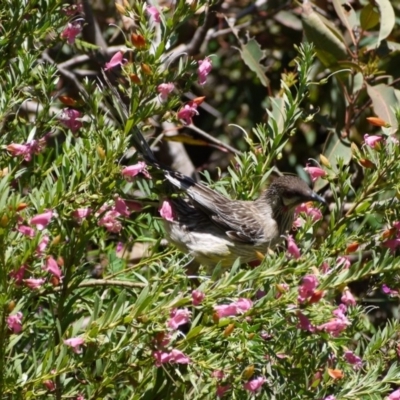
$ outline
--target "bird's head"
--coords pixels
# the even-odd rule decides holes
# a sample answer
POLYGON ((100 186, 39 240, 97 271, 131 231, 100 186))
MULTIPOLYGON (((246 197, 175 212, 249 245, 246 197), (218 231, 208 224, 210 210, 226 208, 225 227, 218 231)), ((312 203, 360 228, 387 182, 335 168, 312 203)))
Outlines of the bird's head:
POLYGON ((293 209, 300 204, 309 201, 317 201, 326 205, 325 199, 310 189, 307 183, 303 180, 296 176, 289 175, 286 175, 275 178, 265 193, 267 199, 277 203, 276 205, 286 208, 288 210, 293 209))

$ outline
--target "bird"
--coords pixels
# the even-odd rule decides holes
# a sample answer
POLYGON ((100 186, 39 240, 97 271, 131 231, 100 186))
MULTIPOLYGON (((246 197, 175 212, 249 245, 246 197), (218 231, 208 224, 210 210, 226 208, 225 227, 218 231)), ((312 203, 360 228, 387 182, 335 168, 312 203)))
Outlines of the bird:
POLYGON ((139 129, 135 126, 132 136, 133 144, 137 151, 142 154, 145 161, 162 172, 169 187, 169 192, 181 194, 167 199, 172 211, 172 218, 164 219, 164 226, 168 240, 183 252, 191 256, 193 260, 190 270, 195 272, 200 264, 210 269, 218 264, 223 268, 230 268, 239 257, 242 264, 258 260, 270 250, 277 246, 291 230, 294 219, 295 208, 302 203, 310 201, 316 201, 326 205, 325 199, 312 190, 304 180, 294 175, 284 175, 274 178, 268 188, 254 201, 233 200, 202 183, 160 164, 139 129))

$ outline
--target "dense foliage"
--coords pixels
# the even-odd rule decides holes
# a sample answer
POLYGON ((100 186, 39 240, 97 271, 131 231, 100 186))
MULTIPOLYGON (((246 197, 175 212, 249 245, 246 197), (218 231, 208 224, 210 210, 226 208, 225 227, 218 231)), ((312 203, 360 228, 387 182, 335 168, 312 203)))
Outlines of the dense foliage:
POLYGON ((0 392, 4 399, 203 399, 219 397, 237 399, 400 399, 400 325, 398 321, 400 223, 399 102, 399 6, 388 0, 367 0, 291 3, 178 1, 153 4, 129 1, 64 4, 55 0, 0 1, 0 318, 0 392), (190 259, 164 241, 162 218, 168 217, 161 204, 166 194, 160 171, 145 165, 131 146, 131 136, 138 126, 144 133, 161 161, 201 180, 231 198, 253 200, 265 188, 273 171, 296 173, 312 182, 314 189, 326 198, 329 206, 301 205, 292 234, 286 237, 286 245, 260 258, 259 266, 240 265, 240 259, 229 269, 200 270, 199 277, 187 276, 185 266, 190 259))

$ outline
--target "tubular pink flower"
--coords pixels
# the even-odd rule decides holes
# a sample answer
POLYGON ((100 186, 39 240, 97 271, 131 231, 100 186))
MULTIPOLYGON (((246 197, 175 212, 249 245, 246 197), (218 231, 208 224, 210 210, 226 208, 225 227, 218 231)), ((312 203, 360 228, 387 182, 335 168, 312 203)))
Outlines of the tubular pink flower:
POLYGON ((77 119, 81 118, 81 113, 75 109, 65 108, 62 113, 60 117, 60 120, 64 126, 65 126, 73 132, 71 133, 76 133, 83 125, 81 121, 77 119))
POLYGON ((300 258, 301 254, 299 249, 292 235, 288 235, 287 238, 287 254, 296 259, 300 258))
POLYGON ((322 169, 318 167, 309 166, 308 163, 304 169, 307 173, 308 172, 311 178, 312 182, 314 182, 320 177, 324 177, 326 176, 326 172, 322 169))
POLYGON ((299 320, 299 322, 297 326, 299 329, 311 332, 315 332, 315 328, 307 317, 300 311, 298 311, 297 314, 297 316, 299 320))
POLYGON ((43 230, 49 223, 53 215, 53 212, 50 210, 44 213, 40 214, 39 214, 31 218, 30 223, 32 225, 36 225, 37 229, 39 230, 43 230))
POLYGON ((179 111, 178 110, 177 117, 182 120, 188 125, 192 124, 192 119, 194 116, 199 114, 197 110, 197 104, 192 101, 185 104, 179 111))
POLYGON ((126 202, 122 199, 119 196, 116 200, 115 198, 115 204, 114 208, 116 212, 123 216, 129 217, 131 213, 127 206, 126 202))
POLYGON ((214 306, 214 310, 215 310, 218 317, 219 318, 238 315, 238 314, 242 314, 246 312, 253 306, 253 302, 250 300, 245 298, 241 298, 235 302, 232 303, 227 305, 218 305, 214 306))
POLYGON ((17 227, 17 231, 21 233, 26 236, 33 238, 35 235, 35 230, 32 228, 28 226, 24 225, 20 225, 17 227))
POLYGON ((171 311, 170 318, 167 323, 168 328, 175 330, 181 325, 185 324, 186 323, 190 320, 191 313, 188 309, 184 308, 186 309, 174 309, 171 311))
POLYGON ((44 235, 42 239, 38 245, 36 249, 36 251, 39 256, 42 255, 42 254, 47 247, 50 240, 48 235, 44 235))
POLYGON ((346 288, 343 292, 341 299, 342 303, 343 303, 348 306, 354 306, 356 305, 356 301, 354 297, 348 288, 346 288))
POLYGON ((10 330, 11 330, 16 334, 20 333, 22 330, 22 312, 17 312, 16 314, 10 315, 7 318, 7 324, 10 330))
POLYGON ((158 84, 157 90, 160 94, 160 97, 161 101, 166 101, 170 93, 174 90, 175 86, 173 83, 163 83, 159 85, 158 84))
POLYGON ((42 269, 50 273, 56 277, 60 279, 62 278, 62 272, 57 263, 55 259, 51 256, 49 257, 48 257, 46 261, 46 265, 42 267, 42 269))
POLYGON ((353 365, 355 369, 358 369, 362 367, 362 360, 359 356, 355 355, 352 351, 345 351, 344 356, 346 360, 349 364, 353 365))
POLYGON ((203 60, 199 60, 198 62, 199 66, 197 71, 198 73, 198 81, 200 85, 204 85, 206 82, 206 78, 211 71, 212 69, 212 63, 210 58, 208 57, 207 57, 203 60))
POLYGON ((244 389, 249 391, 253 393, 255 393, 261 390, 262 385, 266 382, 266 379, 263 377, 259 377, 250 381, 249 381, 243 385, 244 389))
POLYGON ((300 285, 298 290, 299 294, 298 299, 299 302, 303 302, 305 301, 312 296, 319 283, 317 277, 314 275, 308 275, 304 277, 303 277, 301 285, 300 285))
POLYGON ((374 149, 378 143, 382 140, 382 136, 372 135, 365 134, 364 137, 364 141, 366 145, 374 149))
POLYGON ((400 389, 397 389, 388 396, 388 400, 400 400, 400 389))
POLYGON ((160 216, 164 219, 168 221, 174 221, 174 214, 171 203, 168 199, 163 201, 162 205, 159 209, 160 216))
POLYGON ((140 173, 142 173, 145 177, 150 179, 151 177, 146 168, 147 168, 145 162, 141 161, 140 160, 137 164, 131 165, 123 168, 121 172, 122 176, 127 180, 134 177, 140 173))
POLYGON ((40 278, 37 279, 33 278, 23 279, 24 284, 31 289, 38 289, 42 286, 45 281, 44 279, 40 278))
POLYGON ((193 290, 191 294, 192 298, 192 302, 194 306, 196 306, 200 304, 204 300, 205 296, 206 295, 202 292, 197 290, 193 290))
POLYGON ((80 222, 84 219, 88 217, 92 212, 93 211, 89 208, 78 208, 72 212, 72 216, 80 222))
POLYGON ((147 6, 146 8, 146 12, 150 15, 151 19, 156 23, 160 23, 161 22, 160 13, 156 7, 152 6, 147 6))
POLYGON ((22 283, 23 281, 24 275, 27 268, 27 266, 25 265, 21 265, 18 270, 14 271, 11 271, 9 274, 10 277, 13 278, 18 285, 22 283))
POLYGON ((75 42, 76 36, 80 34, 83 28, 82 27, 81 23, 79 21, 77 22, 68 23, 67 27, 65 28, 61 34, 61 38, 67 40, 68 44, 73 45, 75 42))
POLYGON ((110 60, 109 62, 105 64, 105 66, 104 70, 106 71, 110 69, 114 68, 118 66, 123 66, 127 61, 127 59, 123 58, 124 52, 122 51, 118 51, 110 60))
POLYGON ((64 340, 64 344, 72 348, 73 352, 77 353, 78 354, 82 353, 82 350, 80 346, 82 346, 85 342, 83 338, 78 337, 74 337, 69 339, 64 340))

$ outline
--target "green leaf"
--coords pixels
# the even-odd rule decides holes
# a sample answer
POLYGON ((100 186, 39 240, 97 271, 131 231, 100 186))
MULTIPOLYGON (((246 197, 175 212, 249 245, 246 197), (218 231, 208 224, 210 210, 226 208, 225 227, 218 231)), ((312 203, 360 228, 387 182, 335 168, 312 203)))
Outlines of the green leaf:
POLYGON ((246 44, 241 43, 241 49, 239 49, 241 56, 243 60, 250 69, 255 72, 260 81, 265 87, 269 87, 269 80, 265 74, 266 69, 267 68, 260 64, 260 61, 264 59, 266 55, 265 52, 261 48, 258 42, 254 39, 250 39, 246 44))
POLYGON ((309 3, 304 3, 302 7, 303 9, 303 27, 308 41, 313 42, 318 57, 323 64, 328 67, 335 65, 338 61, 342 61, 348 58, 347 52, 344 43, 329 27, 316 12, 312 9, 312 5, 309 3))
POLYGON ((379 13, 374 5, 369 3, 361 10, 360 17, 360 24, 362 29, 365 30, 369 30, 375 27, 379 22, 379 13))
POLYGON ((359 25, 359 22, 356 14, 354 10, 348 2, 344 0, 332 0, 335 10, 342 23, 346 28, 352 40, 353 44, 355 44, 356 40, 354 36, 354 28, 359 25))

